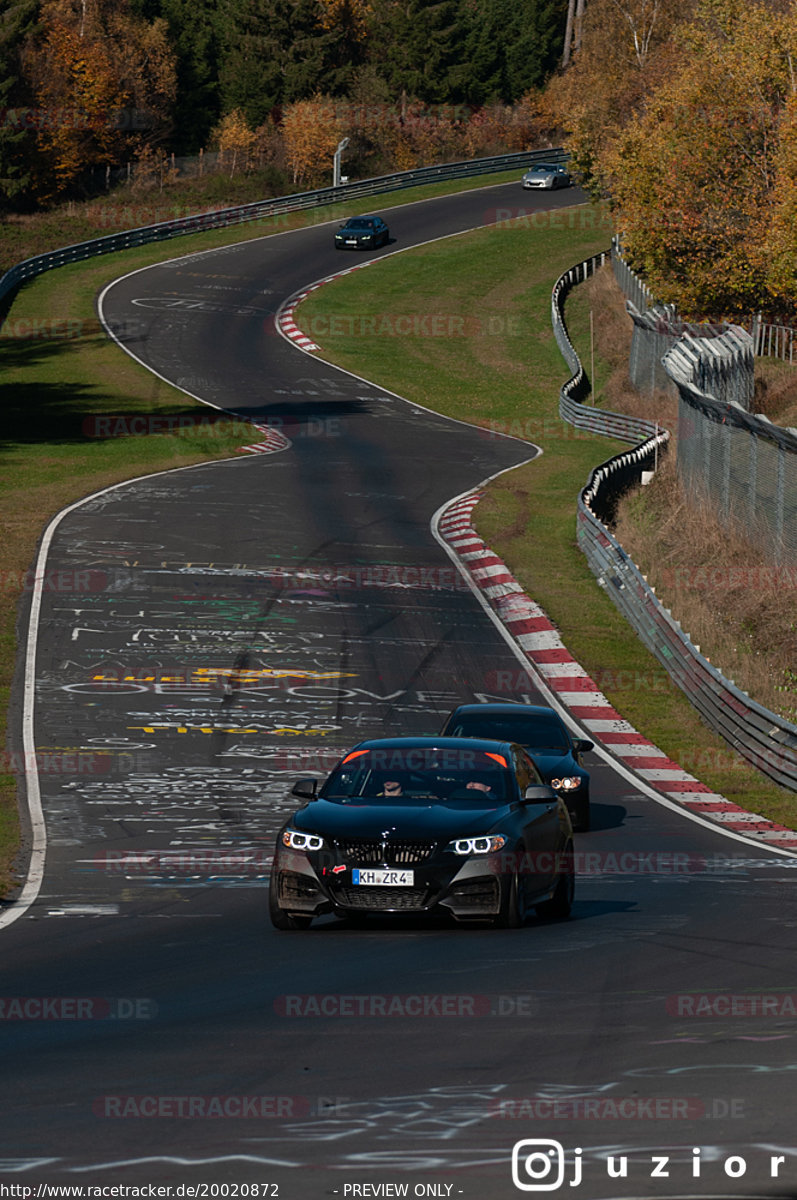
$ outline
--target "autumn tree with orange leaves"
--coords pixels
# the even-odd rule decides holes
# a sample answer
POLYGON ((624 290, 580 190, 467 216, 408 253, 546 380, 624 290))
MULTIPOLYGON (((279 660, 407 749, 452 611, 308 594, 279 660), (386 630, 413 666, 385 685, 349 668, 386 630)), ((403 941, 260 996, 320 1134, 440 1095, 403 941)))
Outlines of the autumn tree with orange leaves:
POLYGON ((27 46, 24 57, 25 68, 36 97, 36 138, 43 165, 38 169, 37 192, 48 199, 68 189, 88 167, 116 163, 127 154, 130 158, 144 141, 154 145, 166 135, 175 91, 175 68, 164 19, 147 23, 132 15, 126 0, 42 0, 38 36, 27 46))
POLYGON ((603 165, 627 251, 661 300, 674 302, 688 316, 740 316, 762 308, 784 315, 797 314, 797 236, 794 222, 797 215, 797 13, 793 4, 785 11, 747 0, 701 0, 695 19, 683 26, 677 40, 678 64, 606 153, 603 165))
POLYGON ((328 97, 316 96, 309 100, 300 101, 290 105, 285 109, 281 127, 284 140, 287 163, 291 171, 293 183, 300 186, 323 181, 331 182, 334 153, 343 136, 343 124, 336 110, 336 102, 328 97))
POLYGON ((344 31, 348 37, 356 41, 364 41, 368 30, 368 19, 372 11, 370 5, 364 0, 319 0, 321 11, 320 26, 329 32, 338 31, 344 31))
POLYGON ((220 158, 229 172, 230 178, 234 177, 236 170, 245 171, 250 169, 257 142, 257 134, 249 126, 244 115, 238 108, 225 116, 213 132, 212 139, 218 142, 220 158))
POLYGON ((672 72, 676 55, 673 44, 673 34, 677 27, 694 13, 695 0, 591 0, 584 11, 578 46, 567 69, 552 79, 543 98, 550 124, 566 131, 568 149, 586 187, 596 198, 606 193, 606 181, 603 170, 605 152, 632 117, 643 108, 648 98, 672 72))

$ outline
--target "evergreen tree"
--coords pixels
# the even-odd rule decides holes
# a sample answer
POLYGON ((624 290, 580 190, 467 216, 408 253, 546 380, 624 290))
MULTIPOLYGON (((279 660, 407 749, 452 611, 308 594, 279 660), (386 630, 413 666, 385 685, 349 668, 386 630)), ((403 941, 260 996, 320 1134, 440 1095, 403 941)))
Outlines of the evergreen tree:
POLYGON ((502 0, 502 17, 504 60, 504 100, 510 104, 531 89, 541 87, 557 65, 563 38, 566 18, 566 3, 562 0, 502 0))
POLYGON ((426 103, 435 104, 463 103, 467 94, 466 47, 471 18, 470 10, 452 0, 374 0, 369 45, 369 56, 395 96, 413 96, 426 103))
POLYGON ((498 2, 480 4, 471 14, 466 44, 466 75, 464 100, 475 106, 493 103, 504 97, 503 37, 498 2))
POLYGON ((253 128, 260 125, 274 108, 297 99, 306 98, 318 90, 331 91, 329 75, 330 48, 335 38, 321 27, 321 10, 317 0, 229 0, 220 14, 219 29, 220 56, 219 83, 222 112, 239 109, 253 128))
POLYGON ((357 85, 359 71, 366 61, 370 10, 368 0, 319 0, 322 13, 320 20, 321 28, 330 36, 326 39, 325 48, 327 67, 326 90, 330 95, 351 94, 357 85))
POLYGON ((468 41, 467 100, 480 105, 496 99, 511 105, 532 88, 539 88, 556 66, 560 51, 566 16, 566 0, 486 0, 474 11, 468 41))
POLYGON ((23 76, 20 54, 23 43, 35 26, 38 6, 36 0, 19 0, 0 13, 0 208, 7 208, 11 199, 21 197, 30 182, 30 172, 35 149, 35 115, 32 111, 32 97, 23 76))
MULTIPOLYGON (((167 20, 176 57, 177 87, 173 149, 180 154, 195 153, 206 144, 210 130, 218 121, 221 109, 218 78, 219 66, 220 17, 218 0, 159 0, 160 14, 167 20)), ((151 0, 143 0, 143 5, 148 11, 152 6, 151 0)))

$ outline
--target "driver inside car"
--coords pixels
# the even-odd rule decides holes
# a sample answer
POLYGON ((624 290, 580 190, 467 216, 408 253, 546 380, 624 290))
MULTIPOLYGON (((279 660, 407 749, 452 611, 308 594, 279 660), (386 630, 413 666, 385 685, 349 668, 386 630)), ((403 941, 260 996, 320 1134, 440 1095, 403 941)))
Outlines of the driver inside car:
POLYGON ((376 796, 389 798, 394 797, 398 798, 404 796, 404 779, 397 772, 381 780, 381 784, 377 784, 376 796))

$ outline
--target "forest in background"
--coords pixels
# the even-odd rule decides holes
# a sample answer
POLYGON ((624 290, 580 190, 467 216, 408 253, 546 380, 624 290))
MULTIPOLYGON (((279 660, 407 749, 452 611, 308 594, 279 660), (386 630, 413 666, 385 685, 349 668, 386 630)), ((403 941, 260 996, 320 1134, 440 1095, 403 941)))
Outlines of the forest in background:
POLYGON ((541 87, 561 56, 568 0, 435 0, 66 0, 13 0, 0 19, 0 200, 4 208, 42 207, 88 192, 102 175, 126 166, 132 177, 162 176, 174 156, 220 150, 232 172, 271 166, 288 169, 293 184, 310 185, 331 172, 331 150, 343 135, 352 140, 348 166, 402 169, 455 154, 466 157, 495 142, 514 141, 520 149, 529 141, 529 104, 522 98, 541 87))
POLYGON ((216 0, 9 0, 0 18, 0 218, 50 209, 124 185, 128 190, 167 189, 179 179, 181 156, 195 156, 201 170, 225 172, 230 180, 258 172, 266 195, 330 183, 334 147, 346 136, 344 173, 356 179, 443 161, 565 143, 579 178, 593 195, 608 198, 628 257, 657 295, 691 318, 742 317, 760 310, 768 319, 797 324, 797 0, 216 0))

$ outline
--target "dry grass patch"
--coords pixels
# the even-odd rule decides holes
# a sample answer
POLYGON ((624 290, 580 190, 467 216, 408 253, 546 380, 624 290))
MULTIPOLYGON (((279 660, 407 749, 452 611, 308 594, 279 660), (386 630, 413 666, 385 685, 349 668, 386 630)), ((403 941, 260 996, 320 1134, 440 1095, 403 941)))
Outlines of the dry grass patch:
POLYGON ((760 358, 756 360, 754 402, 754 411, 768 417, 773 423, 786 427, 797 427, 797 367, 776 359, 764 359, 760 358))
POLYGON ((787 719, 794 720, 797 697, 792 671, 797 660, 797 620, 794 613, 797 594, 797 568, 778 569, 741 527, 730 528, 719 521, 711 501, 687 494, 678 479, 673 456, 667 456, 652 484, 643 492, 628 498, 619 511, 615 535, 644 572, 662 600, 711 662, 759 702, 787 719))

